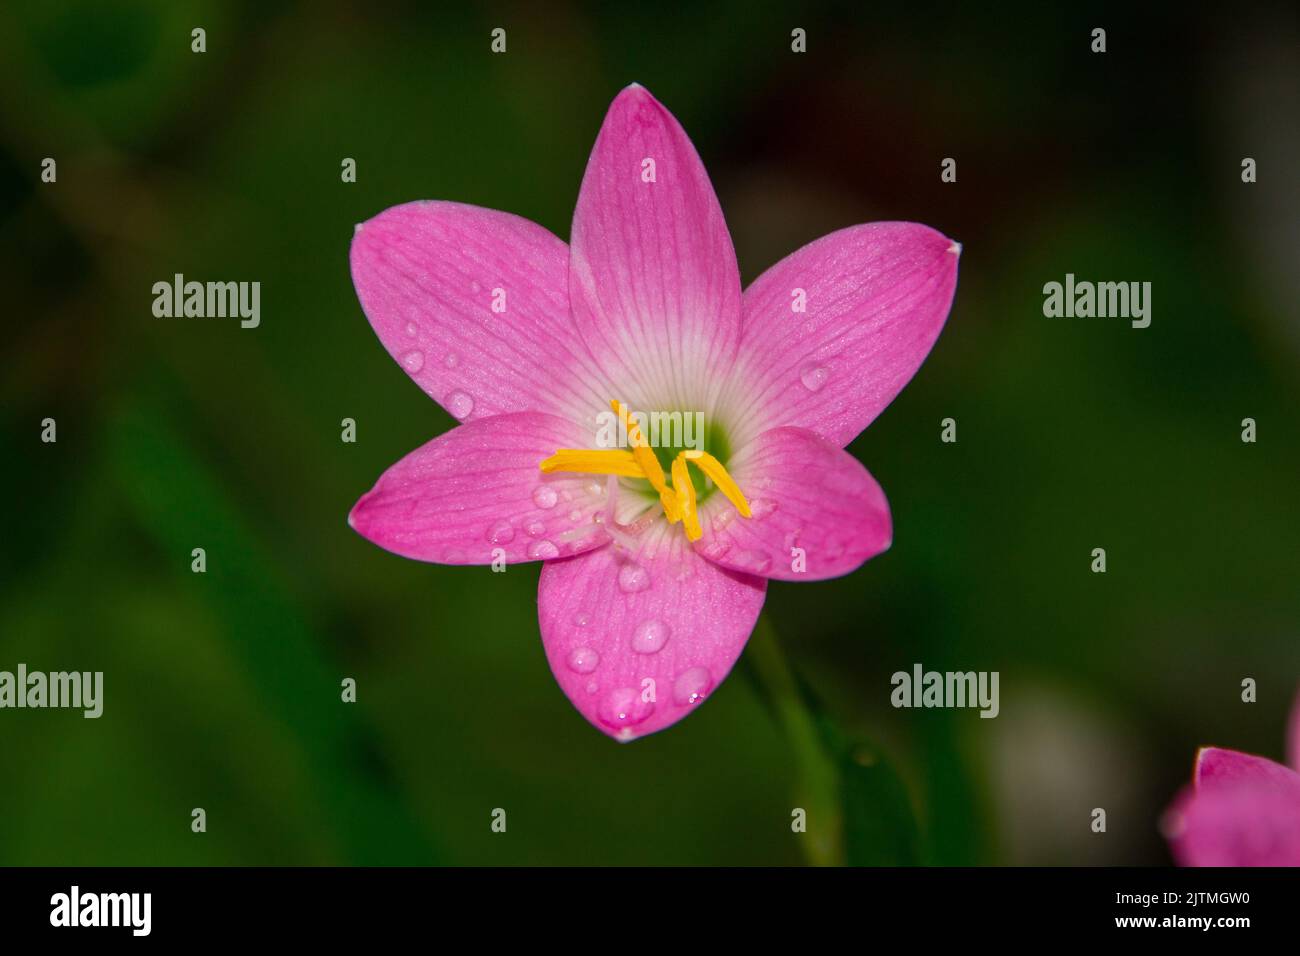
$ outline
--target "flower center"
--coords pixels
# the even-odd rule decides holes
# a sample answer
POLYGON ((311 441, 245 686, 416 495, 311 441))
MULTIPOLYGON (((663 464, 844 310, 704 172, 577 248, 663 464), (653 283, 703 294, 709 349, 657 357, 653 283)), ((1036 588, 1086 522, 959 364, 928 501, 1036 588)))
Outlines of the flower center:
POLYGON ((687 464, 697 467, 730 500, 742 517, 749 518, 751 513, 748 503, 740 489, 717 458, 705 451, 697 449, 680 450, 672 460, 670 468, 671 485, 655 452, 642 434, 640 427, 623 403, 613 399, 610 404, 626 431, 629 449, 560 449, 538 464, 542 473, 569 472, 612 475, 644 479, 658 496, 670 525, 682 521, 688 539, 693 542, 703 536, 698 516, 696 491, 687 464))

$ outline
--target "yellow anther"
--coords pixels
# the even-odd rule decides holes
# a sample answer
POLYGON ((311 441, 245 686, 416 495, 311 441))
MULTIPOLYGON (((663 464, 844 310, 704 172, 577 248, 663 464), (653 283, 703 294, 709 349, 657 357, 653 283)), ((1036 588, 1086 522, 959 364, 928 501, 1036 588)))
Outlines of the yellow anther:
POLYGON ((710 478, 727 499, 731 501, 741 516, 747 518, 751 518, 751 511, 748 503, 736 482, 730 476, 720 461, 706 452, 694 450, 681 453, 710 478))
POLYGON ((671 524, 681 520, 681 515, 677 505, 676 497, 667 484, 663 470, 654 452, 641 434, 639 426, 631 417, 625 405, 617 400, 611 400, 611 407, 619 417, 627 433, 632 452, 645 477, 659 494, 666 516, 671 524))
POLYGON ((702 530, 698 520, 695 490, 687 468, 687 460, 683 451, 673 460, 671 467, 672 484, 677 497, 678 503, 688 540, 695 541, 702 537, 702 530))
POLYGON ((542 472, 551 473, 556 471, 614 475, 639 478, 644 477, 644 473, 634 454, 624 449, 595 450, 583 449, 559 449, 551 456, 541 462, 539 466, 542 472))

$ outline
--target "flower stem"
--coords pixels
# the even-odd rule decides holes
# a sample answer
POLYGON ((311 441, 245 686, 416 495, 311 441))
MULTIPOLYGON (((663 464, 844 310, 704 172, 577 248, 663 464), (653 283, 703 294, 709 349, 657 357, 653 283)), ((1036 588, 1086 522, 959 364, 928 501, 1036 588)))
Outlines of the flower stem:
POLYGON ((806 813, 807 832, 800 835, 801 845, 809 864, 821 866, 841 865, 845 862, 839 772, 802 691, 782 652, 775 630, 766 615, 761 615, 748 646, 750 660, 774 713, 793 749, 797 767, 797 779, 794 796, 806 813))

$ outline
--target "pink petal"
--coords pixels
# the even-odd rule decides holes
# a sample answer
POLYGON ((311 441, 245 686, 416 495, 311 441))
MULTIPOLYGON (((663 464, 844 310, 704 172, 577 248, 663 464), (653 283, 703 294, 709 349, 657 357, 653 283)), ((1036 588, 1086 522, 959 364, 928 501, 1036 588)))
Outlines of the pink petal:
POLYGON ((890 546, 893 528, 884 492, 862 464, 846 452, 804 428, 782 427, 765 432, 731 458, 730 471, 750 503, 751 518, 744 518, 716 491, 700 511, 704 537, 694 544, 698 552, 723 567, 783 580, 816 580, 845 575, 890 546))
POLYGON ((1275 789, 1287 795, 1300 805, 1300 774, 1269 759, 1233 750, 1213 747, 1204 747, 1198 752, 1192 781, 1198 790, 1212 790, 1229 788, 1244 784, 1262 788, 1275 789))
POLYGON ((595 143, 581 187, 572 228, 570 293, 575 321, 591 351, 626 394, 610 395, 647 410, 705 409, 710 388, 734 360, 740 333, 740 282, 734 249, 718 202, 700 158, 676 119, 643 88, 635 85, 623 90, 611 105, 595 143), (654 160, 655 182, 643 182, 643 160, 654 160))
POLYGON ((885 222, 861 225, 838 231, 806 245, 766 271, 745 292, 741 347, 735 369, 719 407, 734 427, 733 448, 764 430, 781 425, 803 426, 844 447, 890 403, 916 372, 933 345, 949 312, 955 290, 959 246, 933 229, 914 223, 885 222), (806 312, 793 311, 799 289, 806 295, 806 312))
POLYGON ((458 426, 407 455, 383 474, 375 486, 355 504, 348 521, 359 534, 385 549, 405 557, 448 564, 487 564, 501 556, 509 563, 573 555, 605 544, 610 539, 592 518, 604 505, 600 484, 589 476, 540 473, 538 463, 560 447, 580 447, 585 435, 579 425, 555 416, 533 412, 494 416, 458 426))
POLYGON ((665 728, 688 714, 724 680, 748 639, 764 601, 765 581, 724 570, 695 555, 681 532, 660 519, 627 549, 617 544, 570 560, 550 562, 543 567, 538 594, 540 628, 548 661, 562 689, 589 722, 614 738, 626 741, 665 728))
POLYGON ((568 250, 564 243, 542 227, 514 215, 464 204, 428 201, 394 206, 359 227, 351 245, 352 276, 360 302, 382 344, 423 390, 459 420, 472 420, 509 412, 544 411, 583 421, 608 407, 610 393, 570 320, 568 305, 568 250), (504 302, 505 312, 493 312, 493 301, 504 302))
POLYGON ((1166 818, 1165 827, 1176 862, 1185 866, 1300 866, 1300 801, 1273 787, 1239 782, 1233 785, 1212 788, 1188 789, 1176 800, 1166 818))

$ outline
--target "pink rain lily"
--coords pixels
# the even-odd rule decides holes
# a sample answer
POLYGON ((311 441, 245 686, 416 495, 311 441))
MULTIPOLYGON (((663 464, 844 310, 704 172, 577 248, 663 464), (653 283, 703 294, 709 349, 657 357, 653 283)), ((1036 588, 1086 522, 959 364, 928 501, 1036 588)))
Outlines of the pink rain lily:
POLYGON ((940 333, 953 299, 960 246, 924 225, 896 222, 857 225, 813 241, 769 269, 742 293, 733 243, 704 165, 677 120, 641 86, 621 91, 604 120, 583 177, 568 246, 544 228, 511 214, 450 202, 415 202, 391 208, 358 227, 351 249, 352 276, 362 307, 385 348, 424 391, 462 423, 395 463, 353 508, 348 521, 363 536, 397 555, 446 564, 542 562, 538 598, 540 632, 551 669, 570 700, 594 726, 619 740, 640 737, 671 725, 698 706, 730 671, 756 623, 768 580, 809 581, 844 575, 889 547, 893 532, 886 498, 871 474, 843 448, 884 409, 919 368, 940 333), (703 421, 702 441, 650 444, 648 417, 676 413, 703 421), (623 447, 608 448, 609 419, 616 411, 623 447))
POLYGON ((1300 697, 1298 693, 1290 719, 1288 755, 1290 767, 1259 756, 1228 749, 1202 747, 1197 755, 1191 784, 1179 795, 1165 817, 1164 826, 1175 860, 1183 866, 1300 866, 1300 697))

